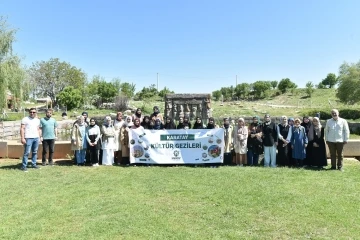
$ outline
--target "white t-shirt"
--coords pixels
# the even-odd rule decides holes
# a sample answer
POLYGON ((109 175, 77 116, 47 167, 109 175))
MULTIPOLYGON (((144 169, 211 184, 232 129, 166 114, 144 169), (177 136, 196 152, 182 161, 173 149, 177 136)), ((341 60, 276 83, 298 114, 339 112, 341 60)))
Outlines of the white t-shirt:
POLYGON ((40 120, 37 118, 24 117, 21 122, 22 125, 25 125, 24 138, 40 138, 38 129, 40 126, 40 120))

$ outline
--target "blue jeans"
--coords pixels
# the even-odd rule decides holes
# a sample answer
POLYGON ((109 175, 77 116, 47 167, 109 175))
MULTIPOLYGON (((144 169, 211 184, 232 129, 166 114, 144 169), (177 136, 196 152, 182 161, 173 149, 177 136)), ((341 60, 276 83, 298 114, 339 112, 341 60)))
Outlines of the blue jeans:
POLYGON ((75 150, 76 157, 77 163, 78 164, 83 164, 85 161, 86 153, 86 149, 81 149, 83 150, 75 150))
POLYGON ((28 159, 30 152, 31 149, 32 155, 32 165, 35 166, 36 166, 37 155, 39 143, 39 138, 26 138, 26 144, 24 144, 24 152, 22 160, 22 164, 23 168, 25 168, 27 167, 28 159))
POLYGON ((248 148, 247 157, 247 162, 249 166, 256 166, 258 165, 259 155, 258 153, 253 152, 253 150, 249 149, 248 148))

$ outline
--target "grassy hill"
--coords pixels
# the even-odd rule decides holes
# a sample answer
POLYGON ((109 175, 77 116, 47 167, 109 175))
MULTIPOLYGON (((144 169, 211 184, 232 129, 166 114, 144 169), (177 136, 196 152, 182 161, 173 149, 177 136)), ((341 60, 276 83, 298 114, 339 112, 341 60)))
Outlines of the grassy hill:
MULTIPOLYGON (((212 101, 212 107, 213 111, 212 114, 214 117, 219 119, 225 117, 248 117, 256 115, 262 116, 266 113, 268 113, 272 116, 280 116, 284 115, 289 116, 302 116, 307 115, 309 111, 313 110, 320 111, 320 110, 328 112, 333 108, 342 109, 359 109, 360 105, 346 105, 340 102, 336 95, 336 89, 316 89, 311 98, 307 96, 304 89, 297 89, 292 93, 290 92, 276 96, 272 96, 268 98, 251 101, 245 100, 224 102, 218 101, 212 101)), ((142 108, 144 113, 151 114, 153 106, 159 106, 163 112, 164 106, 164 102, 147 100, 148 101, 132 101, 131 106, 142 108)), ((271 92, 271 94, 275 95, 276 91, 271 92)))

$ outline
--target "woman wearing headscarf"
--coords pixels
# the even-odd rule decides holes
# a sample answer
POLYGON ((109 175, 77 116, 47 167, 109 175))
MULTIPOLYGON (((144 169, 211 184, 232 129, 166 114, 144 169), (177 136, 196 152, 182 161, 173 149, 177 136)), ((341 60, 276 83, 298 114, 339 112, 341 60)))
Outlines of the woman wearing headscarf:
POLYGON ((248 132, 247 146, 248 150, 247 155, 247 160, 248 166, 256 166, 258 165, 259 157, 263 152, 262 137, 262 125, 260 121, 260 117, 256 116, 253 117, 253 122, 251 123, 250 124, 248 129, 249 133, 248 132))
POLYGON ((144 116, 143 121, 142 119, 141 126, 145 129, 151 129, 152 127, 150 125, 150 121, 151 121, 149 116, 144 116))
POLYGON ((204 129, 204 127, 202 121, 200 117, 196 117, 195 123, 194 124, 193 129, 204 129))
POLYGON ((276 124, 272 122, 269 114, 264 115, 264 121, 262 130, 262 134, 264 150, 264 165, 265 167, 269 167, 269 165, 274 168, 276 167, 276 149, 278 142, 278 137, 276 124))
POLYGON ((124 123, 123 116, 122 112, 118 112, 115 121, 114 119, 115 137, 115 158, 114 160, 116 164, 120 164, 121 162, 122 153, 121 152, 122 146, 121 148, 120 134, 120 130, 121 128, 124 123))
POLYGON ((277 164, 280 166, 290 166, 291 164, 291 157, 289 160, 289 150, 291 147, 288 143, 287 138, 289 134, 289 131, 291 131, 291 127, 288 123, 288 119, 286 116, 282 116, 281 119, 281 123, 277 125, 278 140, 278 144, 277 148, 278 152, 277 159, 277 164))
POLYGON ((179 117, 179 122, 177 126, 177 129, 185 129, 185 127, 189 126, 184 123, 184 118, 183 117, 179 117))
MULTIPOLYGON (((308 116, 304 116, 301 125, 302 126, 304 127, 308 141, 314 140, 313 139, 313 128, 312 121, 308 116)), ((311 160, 310 157, 312 155, 311 150, 313 149, 311 149, 308 144, 306 150, 306 155, 307 155, 303 162, 304 166, 306 166, 310 165, 311 160)))
POLYGON ((291 167, 296 167, 297 163, 292 157, 292 151, 291 144, 289 144, 291 140, 291 137, 294 124, 294 118, 290 117, 291 118, 288 118, 289 131, 288 133, 287 140, 289 146, 288 151, 288 155, 289 163, 291 167))
POLYGON ((248 129, 245 125, 245 122, 243 118, 239 118, 237 126, 235 126, 234 131, 234 138, 233 136, 234 142, 235 158, 235 162, 237 166, 241 166, 241 167, 247 164, 247 147, 248 129))
POLYGON ((115 142, 115 129, 112 123, 111 117, 106 115, 104 124, 103 124, 101 129, 102 135, 102 148, 103 152, 102 161, 102 165, 106 165, 111 166, 114 162, 114 150, 116 149, 115 142))
POLYGON ((123 125, 121 128, 120 133, 120 138, 122 149, 122 160, 121 164, 129 166, 128 165, 130 164, 129 157, 130 153, 129 146, 129 131, 133 124, 132 123, 132 118, 129 116, 127 116, 123 125))
POLYGON ((154 122, 154 124, 152 128, 154 130, 163 130, 164 128, 163 123, 162 125, 161 119, 157 118, 156 118, 154 122))
POLYGON ((87 144, 86 143, 86 127, 85 123, 84 118, 83 116, 79 116, 77 121, 73 126, 71 133, 71 149, 75 151, 75 155, 78 167, 79 166, 84 166, 85 162, 87 144))
POLYGON ((206 129, 211 129, 218 128, 218 127, 215 123, 215 121, 213 117, 210 117, 208 120, 208 125, 207 123, 206 129))
POLYGON ((310 154, 309 158, 310 160, 309 165, 318 167, 319 168, 323 168, 321 167, 327 166, 327 161, 326 148, 324 138, 324 130, 318 117, 314 117, 312 122, 313 128, 313 134, 309 134, 309 136, 313 136, 313 140, 309 138, 308 145, 308 149, 310 149, 310 154))
POLYGON ((141 126, 140 122, 140 119, 136 118, 135 118, 133 122, 133 126, 132 124, 131 129, 143 129, 141 130, 145 129, 141 126))
POLYGON ((192 127, 192 126, 191 122, 190 122, 188 117, 184 117, 184 127, 185 125, 184 129, 191 129, 192 127))
POLYGON ((164 119, 163 118, 162 114, 161 114, 158 106, 154 106, 153 108, 153 112, 150 117, 154 122, 156 119, 160 119, 160 120, 162 123, 164 119))
POLYGON ((132 116, 132 120, 134 121, 136 117, 137 118, 140 120, 140 124, 141 123, 143 119, 142 110, 139 108, 137 108, 135 112, 132 116))
POLYGON ((167 117, 166 120, 164 127, 164 128, 168 130, 175 129, 176 129, 176 126, 174 121, 171 117, 167 117))
POLYGON ((302 125, 301 127, 300 119, 298 118, 294 120, 294 125, 292 128, 292 133, 290 142, 292 150, 292 156, 295 162, 297 167, 302 167, 303 165, 303 161, 306 157, 306 149, 308 142, 308 138, 307 138, 305 129, 302 125))
POLYGON ((96 122, 94 118, 91 118, 89 124, 87 128, 86 137, 88 144, 89 155, 92 166, 99 166, 99 151, 101 147, 100 138, 101 140, 101 134, 100 129, 96 122))
POLYGON ((229 118, 224 118, 223 120, 223 124, 222 128, 224 129, 224 149, 223 164, 226 165, 231 165, 233 161, 232 153, 233 149, 233 128, 230 124, 229 118))

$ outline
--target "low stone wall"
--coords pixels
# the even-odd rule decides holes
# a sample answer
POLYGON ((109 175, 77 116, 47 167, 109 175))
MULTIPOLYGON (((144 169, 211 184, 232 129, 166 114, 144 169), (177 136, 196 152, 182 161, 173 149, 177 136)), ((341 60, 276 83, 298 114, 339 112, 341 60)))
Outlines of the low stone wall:
MULTIPOLYGON (((17 159, 22 158, 23 153, 24 149, 23 145, 20 142, 16 141, 3 141, 5 142, 0 142, 0 157, 3 158, 12 158, 17 159)), ((53 157, 55 159, 68 159, 70 158, 68 157, 73 155, 73 151, 71 149, 71 145, 69 141, 59 141, 55 142, 55 149, 53 157)), ((41 142, 39 146, 37 158, 40 159, 42 158, 42 145, 41 142)))

